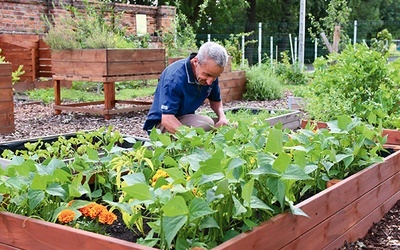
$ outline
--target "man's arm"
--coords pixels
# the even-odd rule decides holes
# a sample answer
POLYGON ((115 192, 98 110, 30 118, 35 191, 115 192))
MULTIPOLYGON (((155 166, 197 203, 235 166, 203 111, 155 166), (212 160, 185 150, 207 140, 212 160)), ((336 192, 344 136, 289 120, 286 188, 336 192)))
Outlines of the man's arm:
POLYGON ((226 117, 224 112, 223 107, 222 101, 211 101, 210 99, 210 108, 214 111, 218 118, 218 122, 214 125, 217 127, 225 125, 228 125, 229 123, 226 117))
POLYGON ((161 125, 163 125, 168 132, 172 133, 176 133, 177 129, 183 125, 174 115, 170 114, 162 114, 161 121, 161 125))

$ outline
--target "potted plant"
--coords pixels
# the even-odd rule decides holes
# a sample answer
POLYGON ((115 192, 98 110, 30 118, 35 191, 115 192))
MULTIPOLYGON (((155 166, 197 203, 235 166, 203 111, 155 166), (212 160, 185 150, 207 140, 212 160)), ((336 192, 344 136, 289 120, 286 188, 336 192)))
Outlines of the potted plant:
POLYGON ((51 47, 51 54, 53 77, 55 81, 55 103, 54 107, 57 115, 63 110, 80 111, 103 114, 108 120, 111 114, 149 108, 152 102, 122 101, 115 100, 115 81, 157 79, 165 67, 165 49, 148 49, 148 35, 137 37, 125 35, 124 31, 119 28, 118 19, 111 10, 103 9, 106 5, 98 3, 94 5, 84 2, 84 9, 79 9, 68 5, 64 6, 66 13, 60 16, 54 17, 54 22, 45 17, 45 22, 49 29, 43 39, 51 47), (104 92, 104 102, 92 102, 68 105, 68 104, 61 105, 60 80, 84 81, 103 82, 104 92), (115 105, 117 102, 127 104, 135 104, 135 107, 114 110, 115 105), (84 106, 104 104, 104 109, 89 109, 84 106), (107 11, 111 13, 112 20, 107 21, 106 15, 107 11))

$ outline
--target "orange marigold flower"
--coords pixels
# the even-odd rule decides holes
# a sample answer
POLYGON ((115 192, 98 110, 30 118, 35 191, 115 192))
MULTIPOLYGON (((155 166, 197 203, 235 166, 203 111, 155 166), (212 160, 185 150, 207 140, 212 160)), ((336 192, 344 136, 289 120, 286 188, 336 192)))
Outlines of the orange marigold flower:
POLYGON ((98 219, 100 223, 111 225, 117 218, 117 216, 113 213, 106 210, 100 213, 98 219))
POLYGON ((67 206, 72 206, 73 203, 74 201, 75 200, 71 200, 70 203, 69 201, 67 206))
POLYGON ((89 216, 93 219, 95 219, 101 212, 106 211, 107 211, 106 207, 102 206, 104 205, 97 204, 95 204, 90 208, 89 212, 89 216))
POLYGON ((152 178, 152 181, 153 183, 157 181, 158 179, 158 178, 162 177, 167 178, 169 175, 164 171, 160 169, 158 170, 157 171, 152 178))
POLYGON ((84 207, 78 209, 82 214, 83 216, 88 217, 90 216, 90 213, 91 207, 95 205, 95 203, 91 203, 89 204, 84 207))
POLYGON ((66 210, 62 210, 60 213, 59 212, 58 219, 60 222, 65 224, 70 222, 73 221, 74 217, 75 217, 75 213, 74 211, 69 209, 64 209, 66 210))

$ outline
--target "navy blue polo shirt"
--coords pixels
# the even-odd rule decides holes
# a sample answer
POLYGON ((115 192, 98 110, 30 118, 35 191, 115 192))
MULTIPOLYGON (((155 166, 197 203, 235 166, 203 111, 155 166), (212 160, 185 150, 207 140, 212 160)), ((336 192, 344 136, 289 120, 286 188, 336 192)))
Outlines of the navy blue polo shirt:
POLYGON ((162 114, 172 114, 178 117, 188 114, 194 114, 197 109, 203 104, 206 98, 212 101, 221 101, 220 90, 218 84, 218 78, 209 86, 200 85, 196 80, 191 65, 190 60, 197 55, 193 52, 188 58, 179 60, 168 66, 161 75, 155 93, 153 102, 143 127, 144 130, 149 131, 161 122, 161 118, 162 114))

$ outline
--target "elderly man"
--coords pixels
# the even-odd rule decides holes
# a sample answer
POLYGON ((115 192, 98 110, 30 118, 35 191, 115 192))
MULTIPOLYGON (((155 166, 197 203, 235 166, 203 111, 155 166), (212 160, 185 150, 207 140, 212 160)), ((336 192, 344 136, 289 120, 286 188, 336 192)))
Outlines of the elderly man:
POLYGON ((214 42, 206 42, 200 48, 197 54, 193 53, 187 58, 175 62, 167 67, 161 75, 155 94, 153 103, 150 109, 146 120, 143 129, 149 133, 154 126, 164 132, 175 133, 180 126, 200 127, 207 131, 213 128, 229 124, 224 113, 218 83, 218 78, 224 70, 227 62, 228 56, 224 47, 214 42), (218 117, 213 119, 205 115, 195 114, 195 111, 203 104, 206 99, 209 99, 210 107, 218 117))

